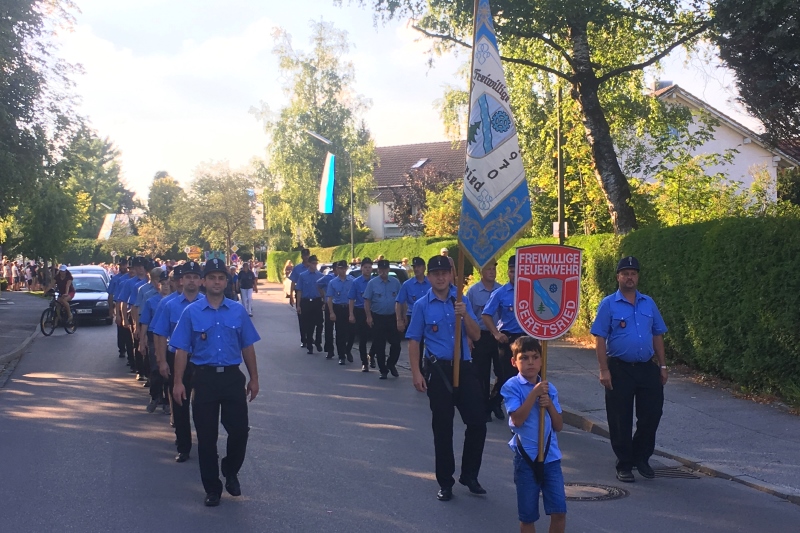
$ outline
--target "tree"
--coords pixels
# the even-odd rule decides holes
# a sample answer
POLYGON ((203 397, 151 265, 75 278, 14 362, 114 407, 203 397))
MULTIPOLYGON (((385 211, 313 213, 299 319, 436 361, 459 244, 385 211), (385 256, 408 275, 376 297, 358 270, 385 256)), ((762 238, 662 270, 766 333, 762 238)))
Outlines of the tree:
POLYGON ((135 233, 135 228, 129 219, 124 222, 120 221, 114 221, 110 237, 106 240, 101 241, 101 249, 106 253, 116 252, 119 256, 124 257, 133 255, 140 251, 140 245, 139 238, 135 233))
POLYGON ((176 180, 164 171, 159 171, 155 175, 149 190, 148 199, 148 217, 158 221, 168 230, 171 226, 171 222, 175 213, 178 209, 179 204, 185 201, 186 195, 183 189, 176 180))
POLYGON ((714 40, 719 48, 722 60, 734 71, 740 100, 751 114, 759 119, 765 127, 767 137, 776 143, 782 141, 793 142, 800 138, 800 5, 794 0, 715 0, 714 5, 714 40))
POLYGON ((438 171, 433 165, 427 165, 419 169, 415 169, 406 173, 404 186, 391 190, 392 200, 390 211, 395 222, 399 227, 404 235, 416 235, 424 232, 426 227, 424 221, 427 208, 430 204, 427 199, 429 195, 441 192, 446 186, 454 181, 454 177, 446 173, 438 171))
POLYGON ((257 114, 265 121, 266 130, 271 139, 268 149, 268 169, 280 192, 281 205, 273 207, 270 215, 271 227, 287 227, 294 241, 306 245, 332 246, 349 241, 350 225, 350 177, 352 172, 355 214, 360 217, 369 203, 369 195, 373 188, 372 171, 375 160, 374 147, 369 131, 359 116, 368 106, 368 102, 352 90, 354 78, 352 64, 342 59, 349 49, 346 33, 335 29, 331 23, 312 22, 312 50, 306 54, 294 49, 289 34, 277 28, 273 34, 276 44, 274 51, 279 58, 282 77, 287 80, 285 88, 290 102, 275 118, 266 109, 257 114), (321 173, 328 150, 335 155, 334 210, 332 214, 318 214, 316 192, 319 188, 321 173), (312 131, 330 140, 331 146, 307 134, 312 131))
POLYGON ((457 234, 459 226, 463 191, 461 181, 446 186, 439 192, 432 192, 427 195, 427 208, 423 214, 424 232, 426 236, 452 236, 457 234))
MULTIPOLYGON (((607 111, 603 104, 603 91, 630 83, 632 76, 662 59, 678 46, 692 46, 709 28, 708 8, 701 2, 681 2, 677 0, 612 1, 608 0, 497 0, 493 2, 495 27, 504 62, 533 68, 552 87, 558 82, 567 84, 578 110, 582 128, 590 150, 593 174, 603 193, 614 229, 618 233, 625 233, 637 227, 636 217, 630 202, 630 187, 617 158, 607 111)), ((433 3, 416 0, 370 0, 378 17, 386 19, 410 16, 415 20, 415 28, 435 40, 435 49, 440 51, 458 45, 469 47, 472 36, 472 3, 465 0, 443 0, 433 3)))
POLYGON ((216 249, 224 249, 228 254, 235 241, 252 242, 252 212, 255 201, 252 176, 232 170, 225 164, 208 164, 196 170, 196 176, 192 183, 187 205, 191 205, 191 209, 185 211, 186 221, 190 227, 199 228, 200 236, 216 249))
POLYGON ((45 180, 31 192, 31 198, 20 211, 19 222, 22 238, 17 247, 18 251, 28 257, 50 259, 58 257, 68 249, 70 242, 76 235, 81 221, 86 216, 79 206, 89 203, 85 193, 78 193, 77 197, 68 193, 53 180, 45 180))
POLYGON ((138 226, 139 241, 138 247, 146 256, 157 257, 163 254, 172 248, 174 243, 169 237, 164 225, 159 219, 149 218, 138 226))

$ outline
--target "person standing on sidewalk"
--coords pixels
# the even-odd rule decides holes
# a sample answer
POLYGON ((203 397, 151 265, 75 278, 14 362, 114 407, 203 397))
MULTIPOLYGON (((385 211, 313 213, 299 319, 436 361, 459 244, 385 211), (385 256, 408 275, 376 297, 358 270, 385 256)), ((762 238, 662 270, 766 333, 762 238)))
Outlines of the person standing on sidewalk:
POLYGON ((516 318, 514 310, 515 302, 514 290, 516 269, 515 265, 516 255, 511 255, 508 260, 507 274, 509 282, 493 292, 483 310, 482 320, 498 344, 498 353, 501 371, 492 390, 490 400, 490 408, 498 420, 503 420, 504 416, 501 404, 503 400, 500 390, 506 381, 517 374, 517 369, 512 365, 510 345, 524 333, 516 318), (499 321, 495 322, 496 315, 500 315, 499 321))
POLYGON ((257 285, 257 278, 253 271, 251 270, 249 262, 245 262, 242 267, 242 271, 239 275, 239 283, 241 298, 241 302, 250 317, 253 317, 252 304, 252 294, 258 292, 257 285))
MULTIPOLYGON (((474 343, 472 354, 476 372, 481 383, 486 407, 486 418, 487 422, 491 421, 492 404, 490 402, 490 383, 492 366, 494 369, 495 375, 498 379, 502 374, 500 370, 498 348, 497 341, 484 322, 480 319, 481 337, 474 343)), ((496 280, 496 262, 492 261, 480 271, 481 279, 469 288, 465 297, 471 306, 475 316, 482 316, 483 310, 491 296, 501 286, 496 280)), ((493 321, 497 317, 492 317, 493 321)), ((503 414, 501 409, 499 414, 503 414)))
POLYGON ((351 352, 354 340, 353 329, 349 321, 349 311, 348 307, 350 290, 354 280, 347 275, 347 263, 344 259, 334 264, 336 275, 328 284, 326 293, 329 316, 335 327, 336 346, 339 358, 339 364, 344 365, 346 360, 353 363, 353 357, 351 352))
POLYGON ((397 277, 389 277, 390 262, 381 258, 377 263, 378 277, 370 280, 363 294, 364 302, 364 308, 367 324, 373 331, 373 346, 380 373, 379 379, 386 379, 389 372, 395 377, 400 377, 396 367, 401 351, 401 333, 396 326, 395 301, 402 287, 397 277), (386 345, 388 341, 390 347, 388 361, 386 355, 386 345))
POLYGON ((225 480, 225 488, 231 496, 241 496, 241 489, 238 474, 244 461, 249 433, 248 402, 255 399, 259 391, 258 373, 254 344, 261 339, 242 305, 223 296, 229 274, 223 261, 214 258, 206 263, 203 274, 207 297, 186 307, 171 337, 170 346, 176 350, 175 363, 176 383, 173 390, 174 402, 182 406, 191 398, 194 423, 198 440, 198 455, 202 482, 206 493, 205 506, 216 506, 220 503, 222 484, 219 478, 220 469, 225 480), (227 433, 226 455, 219 463, 217 447, 220 415, 222 424, 227 433), (193 393, 185 390, 181 379, 188 364, 192 371, 193 393), (251 377, 248 382, 239 368, 243 360, 251 377))
POLYGON ((638 292, 639 261, 631 255, 620 260, 617 266, 618 291, 602 300, 590 331, 596 342, 596 351, 600 372, 600 382, 605 388, 605 399, 611 444, 617 458, 616 477, 623 482, 635 482, 631 469, 636 468, 642 477, 652 479, 655 475, 648 461, 654 451, 656 434, 662 414, 664 399, 663 388, 668 379, 663 338, 667 328, 653 299, 638 292), (636 408, 636 432, 632 435, 634 404, 636 408))
POLYGON ((456 290, 452 283, 452 270, 447 257, 435 256, 428 261, 427 270, 432 289, 415 303, 411 322, 406 333, 413 385, 418 392, 427 392, 432 416, 432 427, 434 438, 436 480, 440 487, 436 499, 448 502, 452 497, 452 488, 454 484, 455 462, 453 447, 453 418, 457 407, 466 426, 459 483, 466 486, 472 494, 487 494, 478 479, 486 437, 486 427, 483 397, 471 361, 468 339, 477 340, 480 334, 477 319, 466 302, 456 302, 456 290), (454 394, 452 383, 456 320, 463 320, 461 332, 461 357, 458 391, 454 394), (425 357, 425 374, 420 369, 420 355, 425 357), (421 354, 420 343, 425 340, 424 354, 421 354))

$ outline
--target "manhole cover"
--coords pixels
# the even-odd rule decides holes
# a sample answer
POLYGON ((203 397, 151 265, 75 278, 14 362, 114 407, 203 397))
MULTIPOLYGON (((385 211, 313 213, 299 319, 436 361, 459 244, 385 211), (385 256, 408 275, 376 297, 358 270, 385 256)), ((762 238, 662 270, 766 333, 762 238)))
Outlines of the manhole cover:
POLYGON ((654 471, 656 477, 668 478, 691 479, 700 479, 699 475, 685 467, 663 467, 661 468, 655 468, 654 471))
POLYGON ((601 501, 618 499, 629 496, 629 491, 617 487, 597 484, 585 483, 565 483, 566 499, 570 501, 601 501))

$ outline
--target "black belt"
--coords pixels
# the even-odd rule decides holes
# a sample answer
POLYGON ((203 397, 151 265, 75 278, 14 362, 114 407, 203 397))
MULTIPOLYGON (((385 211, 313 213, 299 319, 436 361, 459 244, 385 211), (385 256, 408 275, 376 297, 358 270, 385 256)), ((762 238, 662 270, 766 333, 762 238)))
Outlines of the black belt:
POLYGON ((619 357, 608 357, 608 361, 617 363, 622 364, 628 366, 641 366, 649 364, 656 364, 654 357, 648 360, 643 361, 629 362, 619 359, 619 357))
POLYGON ((230 372, 235 371, 239 369, 239 365, 222 366, 202 365, 198 365, 192 364, 193 368, 198 371, 204 372, 219 373, 230 372))

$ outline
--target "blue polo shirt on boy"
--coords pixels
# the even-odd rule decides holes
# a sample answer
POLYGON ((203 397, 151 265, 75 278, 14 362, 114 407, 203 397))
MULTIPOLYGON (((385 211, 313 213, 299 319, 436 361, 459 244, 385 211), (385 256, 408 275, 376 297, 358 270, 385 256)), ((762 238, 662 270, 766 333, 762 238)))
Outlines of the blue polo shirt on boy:
POLYGON ((243 306, 236 302, 225 297, 217 310, 210 305, 207 298, 197 300, 185 308, 173 332, 169 346, 176 351, 180 349, 191 354, 191 363, 200 366, 206 365, 218 367, 238 365, 242 363, 242 350, 261 339, 243 306))
POLYGON ((617 357, 621 360, 630 363, 648 361, 654 356, 653 337, 667 333, 667 328, 653 299, 637 291, 635 299, 635 305, 630 303, 619 290, 603 299, 598 307, 596 316, 590 331, 592 335, 606 339, 606 349, 608 357, 617 357))
MULTIPOLYGON (((159 292, 157 292, 146 300, 144 304, 141 308, 139 319, 140 324, 149 325, 153 319, 154 313, 158 305, 164 298, 159 292)), ((152 334, 152 332, 148 330, 148 334, 152 334)))
POLYGON ((300 275, 308 271, 308 267, 301 263, 295 266, 294 266, 288 278, 296 284, 299 280, 300 275))
POLYGON ((376 276, 369 281, 363 294, 363 299, 370 301, 370 312, 382 315, 394 315, 394 307, 397 296, 401 288, 400 282, 396 277, 390 276, 384 281, 380 276, 376 276))
MULTIPOLYGON (((424 339, 426 352, 432 354, 438 359, 452 361, 455 347, 454 339, 456 319, 454 308, 456 297, 456 288, 451 285, 447 300, 440 300, 432 289, 414 304, 414 311, 406 333, 406 338, 420 342, 424 339)), ((465 327, 461 327, 462 338, 461 342, 462 360, 467 361, 471 360, 471 356, 465 327)), ((466 306, 468 313, 473 320, 477 320, 470 306, 466 306)))
POLYGON ((396 299, 396 303, 407 303, 406 317, 412 317, 413 308, 417 300, 421 299, 431 288, 431 285, 427 277, 424 277, 422 283, 414 277, 405 281, 402 285, 396 299))
POLYGON ((324 276, 320 272, 316 271, 315 272, 307 271, 300 275, 298 280, 296 283, 296 290, 302 293, 302 299, 310 299, 320 298, 319 290, 317 286, 317 281, 324 276))
POLYGON ((350 300, 354 300, 354 308, 364 308, 364 293, 369 282, 374 278, 365 279, 363 275, 354 279, 348 298, 350 300))
POLYGON ((155 320, 151 322, 150 328, 154 334, 164 337, 170 338, 183 312, 190 304, 198 301, 205 300, 205 296, 201 293, 199 293, 192 303, 186 298, 185 294, 181 294, 166 304, 155 320))
POLYGON ((323 294, 327 294, 327 287, 334 277, 336 277, 332 272, 328 272, 330 273, 325 274, 317 280, 317 288, 323 292, 323 294))
POLYGON ((347 305, 349 301, 349 296, 354 280, 348 276, 343 280, 337 276, 330 281, 327 287, 326 296, 332 298, 332 303, 338 305, 347 305))
MULTIPOLYGON (((469 302, 475 315, 481 317, 484 309, 491 295, 498 289, 503 286, 495 281, 492 290, 487 289, 481 280, 470 287, 467 292, 465 297, 469 302)), ((482 331, 487 331, 487 328, 482 319, 477 321, 482 331)), ((497 319, 497 316, 496 314, 492 316, 496 323, 497 319)))
MULTIPOLYGON (((507 417, 510 430, 519 436, 524 449, 531 458, 535 458, 538 454, 539 415, 540 409, 537 402, 520 428, 515 426, 511 416, 507 417)), ((520 408, 536 384, 530 382, 519 373, 507 380, 501 389, 502 394, 509 415, 520 408)), ((558 445, 557 433, 553 431, 551 417, 545 409, 545 444, 550 435, 550 446, 544 461, 546 463, 562 459, 562 454, 558 445)), ((549 396, 557 412, 562 412, 558 398, 557 388, 549 382, 549 396)), ((512 450, 517 451, 516 438, 512 438, 508 444, 512 450)))
POLYGON ((499 310, 500 320, 496 323, 498 331, 513 333, 523 333, 522 329, 518 323, 515 316, 514 311, 515 300, 514 295, 514 285, 507 283, 492 293, 483 310, 482 315, 494 316, 499 310))
MULTIPOLYGON (((153 312, 151 320, 151 324, 152 324, 158 321, 159 316, 163 311, 166 305, 172 300, 180 295, 180 293, 176 291, 169 294, 161 299, 156 307, 153 312)), ((149 329, 152 331, 152 328, 149 329)))

